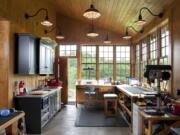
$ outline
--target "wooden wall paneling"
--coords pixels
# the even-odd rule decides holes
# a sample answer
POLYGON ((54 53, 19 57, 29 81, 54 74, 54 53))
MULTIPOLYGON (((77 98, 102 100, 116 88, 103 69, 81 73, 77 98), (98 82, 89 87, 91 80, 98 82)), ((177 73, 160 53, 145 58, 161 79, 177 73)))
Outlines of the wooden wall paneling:
POLYGON ((9 92, 8 94, 9 84, 8 82, 9 78, 9 39, 10 27, 10 23, 7 21, 0 21, 0 49, 1 47, 0 52, 0 67, 1 65, 0 72, 0 109, 5 108, 3 107, 8 107, 9 101, 9 92))
POLYGON ((172 22, 173 23, 172 36, 171 35, 173 42, 173 57, 172 55, 173 59, 173 85, 174 85, 173 89, 173 93, 175 94, 177 89, 180 89, 180 74, 179 76, 180 70, 179 66, 180 64, 180 54, 179 56, 180 48, 180 22, 179 24, 180 20, 179 16, 180 12, 180 9, 178 5, 180 5, 180 1, 178 0, 176 0, 173 5, 173 9, 172 7, 173 12, 172 19, 173 19, 172 22))
MULTIPOLYGON (((122 0, 98 0, 94 1, 93 2, 93 3, 97 9, 101 12, 102 16, 97 20, 96 24, 97 26, 108 30, 112 30, 113 32, 121 34, 124 32, 124 28, 127 26, 132 24, 138 17, 138 15, 140 8, 145 7, 143 6, 150 8, 153 12, 158 13, 163 10, 163 7, 170 4, 173 1, 163 0, 154 1, 147 2, 143 0, 139 1, 127 0, 126 1, 122 0)), ((66 1, 68 0, 53 1, 49 0, 50 1, 56 6, 59 12, 60 13, 71 18, 79 20, 86 22, 88 22, 89 21, 82 16, 84 11, 90 7, 91 1, 89 0, 75 0, 77 1, 71 0, 66 1)), ((143 12, 143 17, 148 20, 149 23, 154 17, 149 14, 147 11, 143 12)), ((132 30, 131 32, 133 35, 135 34, 132 30)))
MULTIPOLYGON (((104 37, 105 37, 107 32, 109 33, 109 38, 111 39, 112 43, 111 45, 127 45, 128 43, 128 41, 121 38, 122 36, 121 34, 113 32, 113 31, 105 29, 98 27, 95 26, 95 31, 99 33, 99 36, 95 38, 88 38, 86 35, 90 28, 90 20, 89 22, 85 22, 66 17, 60 14, 61 15, 57 15, 57 23, 58 27, 60 27, 62 32, 65 36, 66 38, 60 42, 63 44, 77 44, 94 45, 103 45, 104 37)), ((94 22, 95 25, 98 22, 94 22)))
MULTIPOLYGON (((13 105, 13 93, 15 86, 15 81, 17 81, 24 80, 27 88, 31 88, 38 85, 38 80, 42 80, 46 78, 46 76, 42 77, 37 75, 31 76, 27 75, 29 76, 23 75, 25 76, 14 74, 14 57, 15 53, 14 50, 15 46, 14 41, 14 33, 20 33, 25 32, 31 33, 39 37, 43 36, 47 36, 44 33, 44 28, 40 23, 44 17, 44 13, 41 13, 37 16, 28 20, 27 21, 24 17, 24 13, 26 12, 30 14, 36 13, 35 12, 39 9, 43 7, 43 8, 47 8, 49 13, 49 18, 55 25, 56 23, 56 13, 54 9, 51 4, 47 4, 47 2, 38 1, 34 0, 28 1, 19 0, 19 1, 6 0, 2 0, 0 6, 0 17, 4 19, 5 20, 9 21, 9 31, 8 38, 6 46, 6 55, 3 56, 3 59, 6 60, 6 69, 9 70, 8 73, 8 78, 7 82, 8 86, 1 87, 5 93, 1 93, 0 96, 7 97, 2 100, 7 103, 2 104, 2 107, 12 107, 13 105)), ((55 34, 54 32, 51 33, 47 35, 51 37, 52 38, 54 38, 55 34)))

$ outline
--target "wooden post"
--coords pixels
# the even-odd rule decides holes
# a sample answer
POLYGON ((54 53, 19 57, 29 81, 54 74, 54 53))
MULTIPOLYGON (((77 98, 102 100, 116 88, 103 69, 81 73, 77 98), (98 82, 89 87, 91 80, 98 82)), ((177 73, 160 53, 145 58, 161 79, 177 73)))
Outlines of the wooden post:
POLYGON ((96 46, 96 80, 97 80, 101 79, 99 77, 99 46, 96 46))
POLYGON ((113 80, 116 80, 116 46, 113 46, 113 80))

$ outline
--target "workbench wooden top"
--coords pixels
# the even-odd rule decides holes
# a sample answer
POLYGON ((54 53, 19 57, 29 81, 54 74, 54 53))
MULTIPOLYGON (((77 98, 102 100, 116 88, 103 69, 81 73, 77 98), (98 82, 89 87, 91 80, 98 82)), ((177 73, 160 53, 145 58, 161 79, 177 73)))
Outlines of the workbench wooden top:
POLYGON ((148 96, 144 93, 148 92, 147 93, 149 92, 150 94, 152 92, 153 95, 154 91, 151 91, 144 88, 131 86, 126 84, 122 84, 124 85, 116 85, 116 88, 120 91, 126 95, 130 97, 143 97, 148 96))
POLYGON ((139 110, 140 114, 146 119, 151 120, 180 120, 180 116, 171 114, 172 113, 166 113, 163 115, 151 115, 144 112, 144 110, 139 110))
MULTIPOLYGON (((14 116, 8 116, 7 119, 8 120, 4 120, 0 125, 0 131, 7 128, 8 127, 19 120, 20 119, 24 117, 25 115, 25 113, 23 112, 15 112, 16 114, 14 116), (10 117, 9 120, 8 118, 9 117, 10 117), (12 117, 13 118, 11 118, 11 117, 12 117)), ((7 117, 5 117, 1 118, 4 119, 7 117)))

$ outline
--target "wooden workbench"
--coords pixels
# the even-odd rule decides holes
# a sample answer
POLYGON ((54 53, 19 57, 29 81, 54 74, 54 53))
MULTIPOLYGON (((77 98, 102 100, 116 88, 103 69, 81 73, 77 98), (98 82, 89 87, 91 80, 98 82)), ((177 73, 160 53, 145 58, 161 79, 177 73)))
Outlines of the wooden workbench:
MULTIPOLYGON (((121 110, 119 111, 122 112, 123 116, 126 116, 123 118, 125 118, 127 123, 129 124, 130 128, 131 130, 132 128, 132 123, 133 119, 132 115, 133 109, 133 103, 135 103, 136 102, 138 98, 147 96, 143 93, 146 92, 147 92, 147 90, 143 88, 138 87, 134 87, 129 85, 123 84, 125 85, 117 85, 116 88, 119 92, 119 97, 118 102, 121 110)), ((153 95, 152 97, 154 98, 153 95)))
POLYGON ((142 128, 141 134, 144 135, 146 132, 147 134, 148 135, 152 135, 153 133, 152 134, 153 128, 153 123, 155 122, 166 121, 163 123, 168 122, 172 122, 172 124, 160 131, 157 135, 165 135, 169 134, 171 130, 169 129, 172 127, 180 127, 180 116, 171 114, 166 114, 161 116, 155 115, 151 115, 147 114, 142 110, 139 111, 139 112, 141 116, 141 123, 142 127, 141 130, 142 128), (149 127, 145 128, 144 120, 147 120, 148 126, 149 127))
POLYGON ((76 83, 76 106, 77 108, 77 104, 84 104, 86 99, 85 94, 84 95, 85 88, 90 86, 95 87, 97 95, 98 95, 98 101, 101 105, 101 102, 103 102, 103 94, 105 93, 109 93, 114 92, 115 85, 100 83, 95 83, 97 82, 90 84, 89 84, 81 82, 82 83, 76 83))
POLYGON ((8 116, 6 121, 5 118, 0 118, 1 121, 2 119, 2 122, 0 124, 0 131, 4 130, 5 129, 6 130, 6 134, 9 135, 17 135, 17 126, 18 120, 24 117, 25 115, 25 113, 23 112, 16 112, 18 113, 13 116, 9 116, 11 117, 9 119, 8 116))

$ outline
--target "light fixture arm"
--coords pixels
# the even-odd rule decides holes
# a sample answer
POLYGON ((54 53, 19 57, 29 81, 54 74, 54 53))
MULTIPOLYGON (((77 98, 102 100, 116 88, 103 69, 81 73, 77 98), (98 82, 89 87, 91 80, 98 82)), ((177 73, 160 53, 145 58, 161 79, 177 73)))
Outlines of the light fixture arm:
POLYGON ((152 16, 157 16, 161 18, 163 17, 163 13, 162 12, 158 14, 154 14, 150 9, 146 7, 142 7, 139 12, 139 15, 142 16, 142 12, 143 10, 147 10, 152 16))
POLYGON ((49 30, 44 30, 44 33, 47 34, 53 31, 53 29, 54 31, 56 27, 53 27, 53 28, 48 31, 49 30))
POLYGON ((141 31, 136 30, 133 26, 130 26, 126 27, 126 32, 128 36, 128 31, 130 28, 134 30, 135 32, 139 33, 143 33, 144 31, 144 29, 139 30, 141 31))
POLYGON ((31 15, 30 15, 27 13, 25 13, 25 18, 28 19, 31 17, 35 17, 37 15, 42 11, 45 11, 46 15, 46 18, 48 18, 48 10, 45 8, 40 8, 35 14, 31 15))

